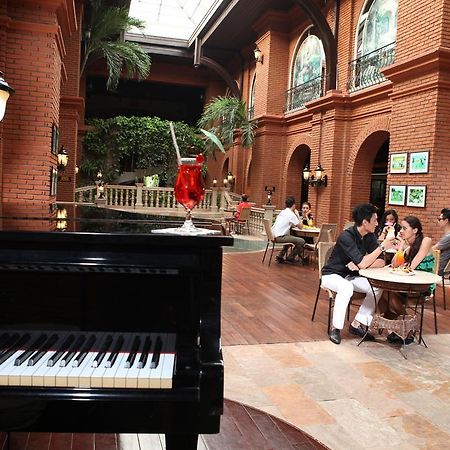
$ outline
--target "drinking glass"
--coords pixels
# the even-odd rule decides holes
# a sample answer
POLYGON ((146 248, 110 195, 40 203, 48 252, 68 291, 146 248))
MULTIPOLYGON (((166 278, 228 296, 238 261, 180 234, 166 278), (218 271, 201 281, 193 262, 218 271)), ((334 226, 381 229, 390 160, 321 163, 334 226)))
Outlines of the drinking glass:
POLYGON ((178 173, 175 183, 174 192, 176 200, 185 208, 186 212, 185 221, 180 230, 180 232, 188 234, 194 234, 199 232, 200 230, 195 227, 192 221, 191 212, 194 207, 204 198, 205 189, 203 177, 201 171, 202 163, 195 158, 181 158, 181 163, 178 167, 178 173))

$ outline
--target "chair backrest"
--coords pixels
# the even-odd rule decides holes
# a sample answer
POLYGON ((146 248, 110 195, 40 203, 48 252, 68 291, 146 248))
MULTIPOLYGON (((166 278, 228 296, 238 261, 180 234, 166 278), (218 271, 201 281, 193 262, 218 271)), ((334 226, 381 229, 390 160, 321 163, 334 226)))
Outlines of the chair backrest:
MULTIPOLYGON (((334 241, 336 240, 337 224, 329 223, 325 223, 321 225, 321 230, 329 231, 329 235, 325 234, 326 237, 330 236, 330 241, 334 241)), ((320 237, 320 232, 319 235, 320 237)))
POLYGON ((249 207, 245 207, 241 209, 241 212, 240 212, 238 221, 243 222, 249 220, 250 216, 251 208, 249 207))
POLYGON ((336 243, 336 242, 332 241, 334 242, 319 242, 318 245, 318 259, 319 279, 321 276, 321 270, 328 260, 334 247, 336 243))
POLYGON ((343 230, 345 230, 354 226, 354 222, 352 221, 346 221, 343 227, 343 230))
POLYGON ((266 233, 267 239, 272 242, 274 241, 274 238, 273 233, 271 227, 271 221, 268 219, 263 219, 264 228, 266 233))
POLYGON ((449 274, 450 272, 450 260, 449 260, 443 270, 443 274, 444 276, 449 274))
POLYGON ((439 249, 435 249, 434 251, 433 249, 433 255, 435 260, 434 273, 437 274, 438 274, 439 270, 440 262, 441 251, 439 249))

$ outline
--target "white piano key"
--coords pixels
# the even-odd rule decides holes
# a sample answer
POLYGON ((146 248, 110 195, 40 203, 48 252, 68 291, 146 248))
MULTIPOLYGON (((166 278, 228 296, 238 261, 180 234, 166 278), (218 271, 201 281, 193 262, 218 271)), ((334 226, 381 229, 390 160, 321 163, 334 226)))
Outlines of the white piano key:
POLYGON ((125 364, 132 346, 132 340, 133 336, 129 335, 124 337, 124 343, 122 349, 117 358, 113 366, 107 369, 104 375, 103 382, 103 387, 106 388, 124 388, 126 384, 125 378, 127 373, 129 369, 125 368, 125 364))
POLYGON ((147 360, 145 365, 143 368, 139 369, 140 371, 138 375, 138 388, 143 388, 145 389, 150 388, 150 382, 151 372, 155 369, 151 369, 151 361, 153 354, 153 352, 155 345, 157 335, 155 333, 151 333, 151 346, 149 351, 147 360))
POLYGON ((50 357, 56 352, 50 350, 46 355, 39 360, 35 365, 31 366, 26 366, 20 376, 20 386, 37 386, 41 387, 44 386, 44 381, 42 376, 43 372, 47 369, 47 362, 50 357))
POLYGON ((164 361, 162 369, 161 378, 161 388, 170 389, 172 388, 172 384, 174 368, 175 360, 175 349, 176 334, 167 334, 166 341, 164 361))
POLYGON ((15 366, 14 363, 16 358, 23 353, 23 349, 20 349, 14 353, 0 365, 0 385, 3 386, 8 386, 9 384, 9 377, 11 373, 15 373, 14 368, 18 369, 18 366, 15 366))

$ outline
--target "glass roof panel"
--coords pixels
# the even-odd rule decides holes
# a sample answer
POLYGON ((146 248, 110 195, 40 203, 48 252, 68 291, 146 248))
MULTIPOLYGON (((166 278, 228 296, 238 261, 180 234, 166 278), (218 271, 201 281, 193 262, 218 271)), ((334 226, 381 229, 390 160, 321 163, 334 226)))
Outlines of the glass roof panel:
MULTIPOLYGON (((223 0, 131 0, 129 15, 142 20, 146 22, 146 27, 143 31, 143 35, 171 38, 184 39, 188 40, 197 27, 203 20, 211 15, 223 0)), ((133 33, 141 33, 136 30, 132 30, 133 33)))

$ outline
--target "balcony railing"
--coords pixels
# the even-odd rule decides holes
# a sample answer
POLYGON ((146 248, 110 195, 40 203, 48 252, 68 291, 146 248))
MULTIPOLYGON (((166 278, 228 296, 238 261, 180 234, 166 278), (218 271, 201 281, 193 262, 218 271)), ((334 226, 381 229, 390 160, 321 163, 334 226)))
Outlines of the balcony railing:
POLYGON ((385 81, 385 77, 379 70, 391 64, 395 61, 395 42, 387 45, 361 57, 350 62, 349 79, 347 83, 347 88, 350 93, 385 81))
POLYGON ((303 108, 306 103, 317 98, 321 97, 323 92, 323 77, 319 76, 304 83, 296 86, 288 90, 285 94, 286 98, 285 105, 285 112, 289 112, 303 108))
POLYGON ((247 116, 248 120, 252 120, 254 116, 254 106, 252 106, 247 109, 247 116))

